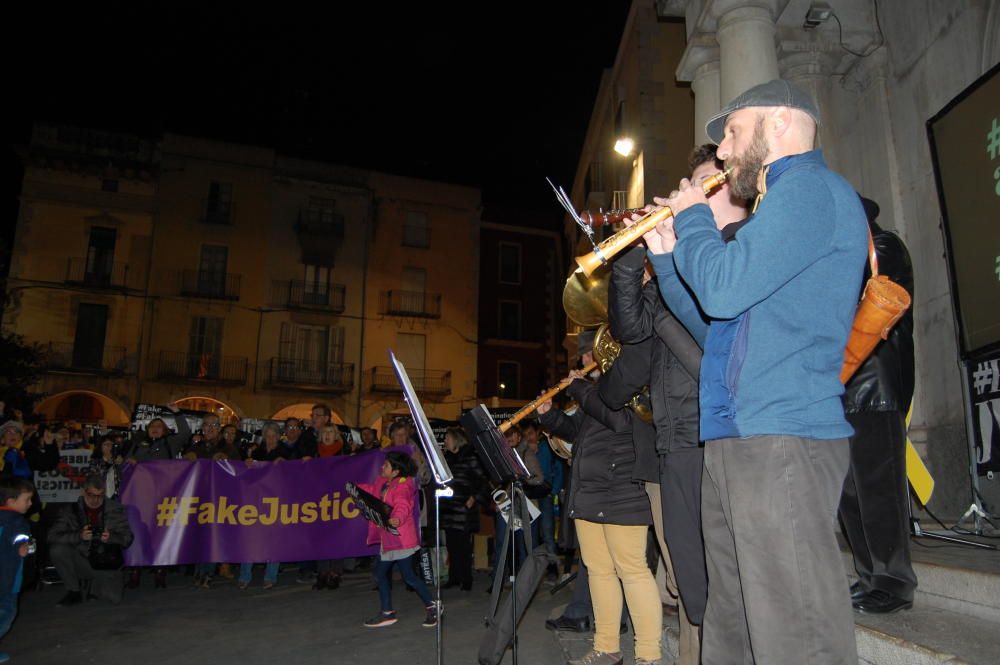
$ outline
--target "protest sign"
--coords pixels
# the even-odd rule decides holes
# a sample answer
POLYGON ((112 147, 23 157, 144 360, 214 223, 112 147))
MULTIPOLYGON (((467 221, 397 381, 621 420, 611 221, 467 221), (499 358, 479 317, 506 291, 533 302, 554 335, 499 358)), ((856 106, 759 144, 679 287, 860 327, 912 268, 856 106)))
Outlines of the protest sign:
POLYGON ((74 502, 80 497, 80 486, 78 482, 68 477, 67 474, 78 477, 83 476, 91 461, 91 450, 84 448, 78 448, 69 450, 60 450, 60 466, 63 470, 58 469, 50 471, 36 471, 34 478, 35 486, 42 502, 49 503, 57 503, 74 502))

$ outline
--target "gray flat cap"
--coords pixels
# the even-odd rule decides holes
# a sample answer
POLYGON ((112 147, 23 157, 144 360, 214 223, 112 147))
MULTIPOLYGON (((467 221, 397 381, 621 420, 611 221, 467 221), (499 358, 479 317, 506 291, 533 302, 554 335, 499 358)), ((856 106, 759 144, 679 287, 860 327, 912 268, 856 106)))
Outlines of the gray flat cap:
POLYGON ((711 140, 718 145, 723 140, 725 123, 728 116, 735 111, 748 107, 771 107, 782 106, 802 110, 811 116, 818 126, 820 122, 819 111, 813 99, 806 93, 790 82, 782 79, 776 79, 753 87, 738 96, 725 107, 721 112, 710 118, 706 125, 706 133, 711 140))

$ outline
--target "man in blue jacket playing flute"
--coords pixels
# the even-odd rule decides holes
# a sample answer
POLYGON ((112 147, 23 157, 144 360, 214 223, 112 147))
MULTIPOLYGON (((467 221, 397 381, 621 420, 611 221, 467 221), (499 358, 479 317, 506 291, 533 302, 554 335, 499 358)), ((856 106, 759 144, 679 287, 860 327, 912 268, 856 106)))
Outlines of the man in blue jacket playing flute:
POLYGON ((704 348, 699 384, 701 437, 705 442, 702 519, 709 583, 708 601, 704 619, 702 656, 704 665, 799 663, 808 665, 858 663, 845 569, 835 537, 834 522, 848 464, 851 428, 845 419, 839 373, 857 302, 867 245, 865 213, 852 185, 827 167, 821 151, 813 149, 820 114, 812 98, 785 80, 760 84, 739 96, 708 122, 706 129, 731 173, 733 195, 755 200, 753 215, 728 244, 720 235, 703 190, 684 179, 675 193, 655 203, 670 206, 674 214, 645 237, 665 302, 704 348))

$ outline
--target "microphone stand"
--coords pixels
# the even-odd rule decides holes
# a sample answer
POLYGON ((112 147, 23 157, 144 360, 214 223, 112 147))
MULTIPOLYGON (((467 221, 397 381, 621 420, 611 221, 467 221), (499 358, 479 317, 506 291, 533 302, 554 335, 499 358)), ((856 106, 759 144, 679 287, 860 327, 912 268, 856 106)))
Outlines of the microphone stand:
MULTIPOLYGON (((516 534, 515 521, 521 519, 522 528, 525 528, 524 516, 522 512, 523 490, 520 482, 516 478, 511 481, 511 490, 510 494, 511 506, 508 523, 508 542, 510 547, 511 574, 510 578, 511 585, 511 602, 512 636, 511 644, 512 654, 512 665, 517 665, 518 661, 517 595, 516 584, 516 534)), ((502 576, 505 571, 501 571, 495 583, 503 583, 502 576)))
POLYGON ((435 488, 434 494, 435 498, 435 569, 436 591, 435 601, 437 608, 437 623, 435 629, 436 635, 437 665, 443 665, 442 617, 443 613, 443 605, 441 597, 441 590, 440 523, 440 499, 452 497, 454 493, 453 488, 441 485, 435 488))

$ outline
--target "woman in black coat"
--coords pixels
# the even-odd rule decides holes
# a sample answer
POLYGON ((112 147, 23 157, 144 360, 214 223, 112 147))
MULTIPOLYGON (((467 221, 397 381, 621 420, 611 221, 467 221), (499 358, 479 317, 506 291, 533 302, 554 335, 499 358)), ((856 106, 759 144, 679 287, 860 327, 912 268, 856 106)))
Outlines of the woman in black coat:
POLYGON ((449 557, 449 580, 446 587, 460 586, 463 591, 470 591, 472 584, 472 534, 479 529, 479 505, 486 505, 489 500, 488 481, 473 447, 468 444, 464 431, 459 427, 448 428, 445 438, 445 459, 455 479, 450 485, 454 496, 442 500, 440 506, 440 521, 446 535, 446 544, 449 557))
MULTIPOLYGON (((582 558, 587 569, 595 622, 593 650, 578 662, 621 663, 620 628, 623 589, 635 632, 635 663, 644 665, 661 662, 662 608, 656 584, 645 557, 648 527, 653 522, 649 501, 642 484, 632 478, 637 460, 633 436, 639 419, 630 409, 609 409, 600 398, 598 387, 575 369, 567 393, 580 407, 573 416, 554 409, 549 399, 538 408, 542 425, 552 434, 573 443, 570 490, 566 508, 574 520, 582 558)), ((578 337, 582 362, 586 365, 592 360, 593 334, 588 331, 578 337)), ((648 359, 648 348, 624 344, 617 362, 628 361, 627 356, 637 353, 648 359)), ((601 382, 624 380, 616 373, 608 373, 601 382)))

